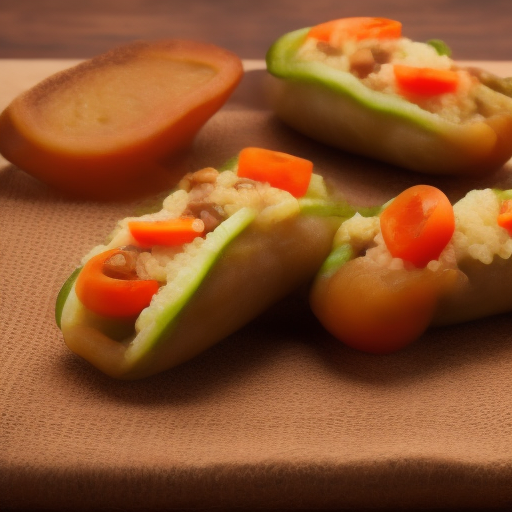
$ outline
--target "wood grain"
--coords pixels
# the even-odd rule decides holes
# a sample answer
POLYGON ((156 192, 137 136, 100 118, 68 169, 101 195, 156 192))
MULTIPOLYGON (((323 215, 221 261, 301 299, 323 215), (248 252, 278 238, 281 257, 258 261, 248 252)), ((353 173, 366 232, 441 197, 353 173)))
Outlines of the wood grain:
POLYGON ((65 0, 0 0, 0 58, 79 58, 90 57, 130 40, 175 37, 208 41, 231 50, 246 59, 262 59, 271 43, 279 36, 288 31, 336 18, 348 16, 385 16, 403 21, 405 35, 415 40, 442 39, 449 43, 455 59, 496 60, 511 60, 512 34, 510 27, 512 8, 511 0, 430 0, 426 2, 413 2, 405 0, 341 2, 337 0, 261 0, 257 2, 245 0, 94 0, 77 2, 65 0))

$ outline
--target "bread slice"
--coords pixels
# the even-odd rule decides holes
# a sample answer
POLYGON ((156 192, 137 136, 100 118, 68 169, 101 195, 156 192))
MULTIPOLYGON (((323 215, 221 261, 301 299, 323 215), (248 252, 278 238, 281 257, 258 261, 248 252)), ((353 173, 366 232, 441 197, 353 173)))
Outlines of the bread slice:
POLYGON ((182 40, 166 40, 154 42, 135 42, 115 49, 48 78, 13 100, 0 116, 0 153, 8 160, 31 175, 69 195, 85 198, 106 200, 138 195, 168 187, 179 179, 170 170, 173 158, 188 147, 203 124, 222 106, 239 82, 243 73, 241 60, 231 52, 209 44, 182 40))

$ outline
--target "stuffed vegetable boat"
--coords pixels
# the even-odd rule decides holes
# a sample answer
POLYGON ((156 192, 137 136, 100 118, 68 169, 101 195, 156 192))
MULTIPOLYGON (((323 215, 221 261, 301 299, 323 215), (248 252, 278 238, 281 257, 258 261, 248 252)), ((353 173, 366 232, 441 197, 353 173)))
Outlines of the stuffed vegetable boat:
POLYGON ((269 100, 278 117, 299 132, 329 145, 415 171, 434 174, 476 175, 489 173, 503 165, 512 155, 512 82, 477 69, 465 69, 451 59, 446 45, 437 39, 427 43, 416 42, 402 36, 401 22, 382 18, 346 18, 291 32, 278 39, 268 51, 266 61, 269 74, 269 100))
POLYGON ((310 301, 314 313, 327 330, 341 341, 353 348, 374 353, 390 353, 406 346, 421 336, 429 326, 455 324, 512 310, 512 192, 489 189, 471 191, 452 206, 447 197, 436 187, 418 185, 406 190, 384 206, 379 214, 366 217, 357 214, 343 222, 335 236, 333 249, 317 276, 311 291, 310 301))
POLYGON ((243 326, 273 303, 313 277, 330 250, 333 236, 342 219, 330 215, 326 188, 322 178, 312 172, 313 164, 307 160, 283 153, 257 148, 245 148, 231 168, 220 172, 213 168, 206 168, 184 176, 177 189, 165 199, 159 212, 120 220, 108 244, 95 247, 64 285, 57 299, 56 319, 68 348, 108 375, 122 379, 137 379, 158 373, 190 359, 243 326))

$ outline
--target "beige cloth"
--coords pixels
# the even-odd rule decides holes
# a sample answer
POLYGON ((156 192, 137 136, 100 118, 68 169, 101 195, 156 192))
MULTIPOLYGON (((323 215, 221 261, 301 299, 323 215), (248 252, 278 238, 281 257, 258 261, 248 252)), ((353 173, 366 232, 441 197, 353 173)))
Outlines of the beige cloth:
MULTIPOLYGON (((118 219, 134 212, 135 204, 99 204, 66 200, 18 169, 5 164, 0 171, 0 422, 0 509, 109 510, 146 510, 208 508, 281 509, 439 507, 512 507, 512 316, 504 315, 460 326, 431 330, 406 350, 389 356, 371 356, 335 344, 309 311, 304 290, 277 305, 260 318, 189 363, 155 377, 139 382, 118 382, 103 375, 67 350, 54 320, 54 306, 59 287, 89 249, 104 239, 118 219)), ((471 188, 509 183, 510 167, 482 180, 469 182, 414 175, 321 146, 292 132, 273 118, 260 100, 261 72, 249 72, 231 102, 202 129, 187 166, 218 165, 247 145, 258 145, 306 156, 351 199, 366 204, 378 204, 410 185, 422 182, 442 186, 454 200, 471 188)), ((28 68, 20 64, 17 72, 20 85, 28 68)), ((0 62, 1 76, 9 75, 9 63, 0 62)), ((512 65, 504 63, 503 70, 512 76, 512 65)))

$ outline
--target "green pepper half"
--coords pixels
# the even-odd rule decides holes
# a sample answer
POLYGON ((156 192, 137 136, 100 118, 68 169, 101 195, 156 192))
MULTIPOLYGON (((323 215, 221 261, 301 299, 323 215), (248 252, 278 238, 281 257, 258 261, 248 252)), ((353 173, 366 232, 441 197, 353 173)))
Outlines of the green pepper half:
POLYGON ((512 99, 480 82, 475 85, 476 103, 480 112, 472 120, 465 122, 453 122, 428 111, 400 96, 372 90, 351 73, 332 67, 322 62, 300 59, 299 52, 310 29, 306 28, 285 34, 272 45, 266 56, 267 69, 270 74, 268 92, 269 100, 278 117, 295 129, 310 137, 338 148, 386 162, 411 170, 433 174, 481 175, 497 169, 512 156, 512 99))
POLYGON ((512 191, 484 189, 470 192, 453 206, 456 222, 455 231, 447 246, 444 255, 421 268, 406 262, 394 260, 382 248, 380 215, 391 201, 382 207, 381 212, 368 219, 352 218, 344 221, 334 239, 333 249, 318 272, 311 290, 310 302, 315 315, 328 331, 341 341, 356 349, 376 353, 387 353, 398 350, 415 341, 430 325, 441 326, 461 323, 489 316, 512 311, 512 229, 503 227, 498 221, 502 203, 512 198, 512 191))
MULTIPOLYGON (((163 284, 148 307, 142 311, 138 318, 107 318, 88 309, 81 301, 76 292, 77 279, 83 267, 76 270, 63 286, 56 303, 56 319, 68 347, 107 375, 121 379, 138 379, 158 373, 185 362, 237 330, 284 296, 312 278, 329 252, 334 234, 342 220, 339 214, 350 216, 355 212, 345 204, 332 203, 312 186, 312 191, 299 201, 288 194, 263 210, 251 205, 243 206, 223 220, 196 245, 197 239, 182 254, 178 271, 163 284), (295 205, 292 213, 283 216, 283 209, 289 204, 295 205), (301 200, 305 206, 301 210, 301 200)), ((270 187, 270 197, 283 197, 283 191, 270 187)), ((237 186, 244 190, 252 185, 245 178, 237 186)), ((116 233, 107 248, 120 246, 116 233)), ((313 175, 312 184, 319 185, 320 176, 313 175)))

